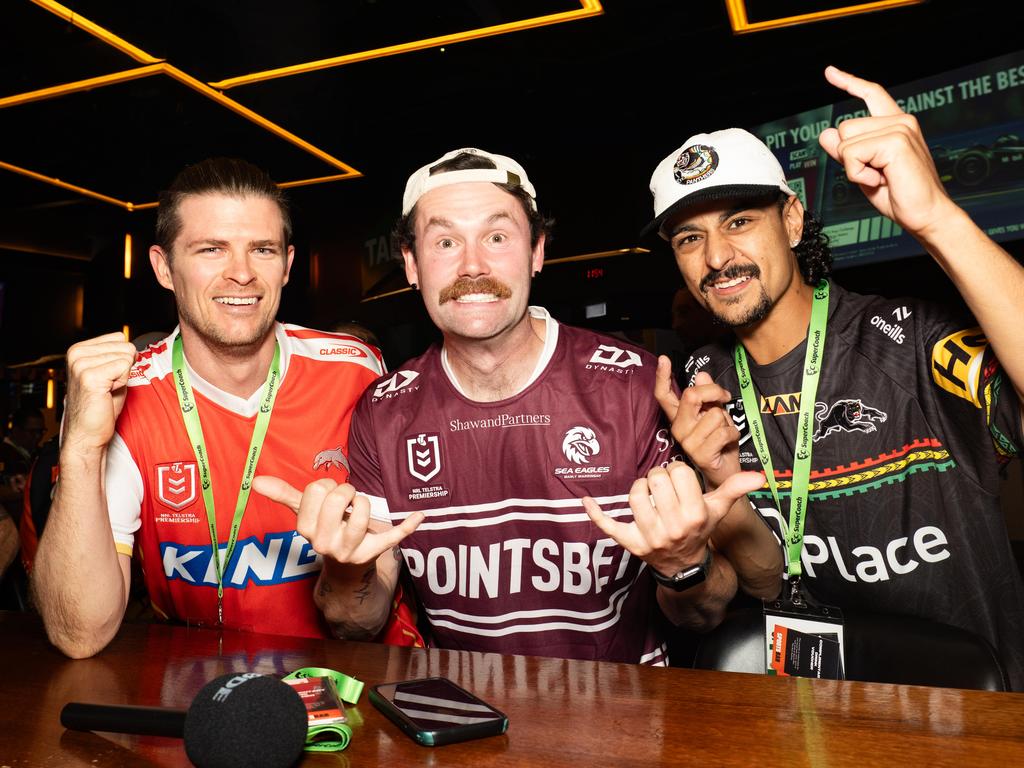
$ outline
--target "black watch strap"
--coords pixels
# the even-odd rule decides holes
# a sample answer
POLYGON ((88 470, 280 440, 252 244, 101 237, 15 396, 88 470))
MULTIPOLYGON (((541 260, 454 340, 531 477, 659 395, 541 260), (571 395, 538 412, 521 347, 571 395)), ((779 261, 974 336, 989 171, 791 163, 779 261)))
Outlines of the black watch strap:
POLYGON ((651 568, 652 575, 657 583, 675 591, 684 591, 700 584, 706 580, 712 564, 712 550, 709 545, 703 562, 697 565, 684 568, 671 577, 664 576, 657 569, 651 568))

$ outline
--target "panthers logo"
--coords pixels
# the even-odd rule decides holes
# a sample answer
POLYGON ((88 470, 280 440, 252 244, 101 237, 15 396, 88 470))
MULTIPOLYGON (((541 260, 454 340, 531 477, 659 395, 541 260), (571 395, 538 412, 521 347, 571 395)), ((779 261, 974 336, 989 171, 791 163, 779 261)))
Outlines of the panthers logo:
POLYGON ((815 442, 836 431, 849 432, 858 431, 869 433, 876 431, 875 422, 886 422, 887 414, 879 410, 866 405, 859 399, 843 399, 830 406, 826 403, 820 402, 815 403, 815 418, 817 422, 817 428, 813 437, 815 442))
POLYGON ((577 464, 589 464, 589 457, 600 453, 600 446, 593 429, 581 426, 577 426, 568 430, 563 440, 562 447, 563 452, 567 459, 577 464))
POLYGON ((718 166, 719 160, 716 150, 708 145, 696 144, 685 149, 678 157, 674 165, 674 178, 677 183, 685 185, 697 183, 714 173, 718 166))

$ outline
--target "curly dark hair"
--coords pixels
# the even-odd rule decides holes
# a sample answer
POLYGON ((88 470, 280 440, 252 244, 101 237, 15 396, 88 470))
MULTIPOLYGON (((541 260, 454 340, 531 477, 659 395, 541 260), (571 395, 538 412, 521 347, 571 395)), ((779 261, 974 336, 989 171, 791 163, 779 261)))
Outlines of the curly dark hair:
MULTIPOLYGON (((817 286, 821 280, 830 277, 832 270, 833 256, 830 248, 828 235, 824 233, 822 222, 805 208, 803 231, 801 241, 793 248, 800 271, 805 283, 811 286, 817 286)), ((780 206, 784 205, 787 197, 784 193, 780 202, 780 206)))
MULTIPOLYGON (((801 274, 806 284, 815 287, 823 280, 831 276, 833 259, 829 243, 829 237, 824 233, 822 222, 805 208, 801 241, 793 248, 801 274)), ((780 212, 784 211, 786 205, 790 198, 787 193, 779 191, 777 201, 780 212)))
MULTIPOLYGON (((533 206, 533 201, 529 194, 518 184, 494 183, 499 187, 516 198, 522 206, 530 225, 531 247, 535 247, 542 235, 549 235, 555 220, 542 216, 533 206)), ((492 169, 496 167, 492 161, 486 157, 469 153, 462 153, 430 168, 430 175, 452 171, 474 169, 492 169)), ((400 250, 407 249, 415 255, 415 218, 418 206, 414 207, 397 221, 392 232, 393 242, 400 250)))

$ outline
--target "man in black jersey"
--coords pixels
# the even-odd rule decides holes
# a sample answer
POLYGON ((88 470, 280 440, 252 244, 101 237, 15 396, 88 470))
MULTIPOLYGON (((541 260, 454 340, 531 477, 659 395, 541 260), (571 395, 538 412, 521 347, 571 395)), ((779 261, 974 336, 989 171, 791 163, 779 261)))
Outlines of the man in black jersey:
POLYGON ((982 636, 996 648, 1014 689, 1024 689, 1024 594, 998 503, 998 468, 1022 446, 1021 394, 1024 383, 1024 334, 1019 319, 1024 300, 1024 268, 983 233, 945 193, 915 118, 903 113, 883 87, 830 67, 824 73, 829 82, 866 103, 869 115, 823 131, 819 141, 878 210, 913 235, 949 275, 974 317, 911 299, 892 300, 848 293, 829 280, 831 257, 818 222, 806 214, 771 152, 751 134, 735 129, 694 136, 659 165, 651 179, 656 217, 650 226, 669 242, 689 290, 718 321, 734 328, 736 339, 697 350, 683 372, 689 386, 679 399, 672 394, 668 360, 660 360, 657 393, 677 438, 712 487, 742 469, 773 467, 775 482, 749 495, 764 517, 773 521, 787 543, 787 568, 819 601, 850 608, 913 615, 953 625, 982 636))

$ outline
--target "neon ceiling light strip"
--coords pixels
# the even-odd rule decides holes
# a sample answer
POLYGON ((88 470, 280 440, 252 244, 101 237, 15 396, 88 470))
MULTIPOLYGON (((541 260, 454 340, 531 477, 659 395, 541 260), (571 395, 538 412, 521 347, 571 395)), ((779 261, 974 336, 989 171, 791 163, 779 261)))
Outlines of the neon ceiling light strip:
POLYGON ((873 2, 766 20, 752 23, 748 22, 745 0, 724 0, 732 29, 735 34, 744 34, 790 26, 793 26, 905 6, 921 4, 926 0, 879 0, 873 2))
POLYGON ((380 58, 477 39, 587 18, 603 14, 603 6, 596 0, 582 0, 580 9, 552 14, 409 42, 292 65, 230 78, 210 83, 212 87, 222 90, 269 80, 380 58))
MULTIPOLYGON (((104 28, 52 0, 32 0, 33 3, 75 26, 146 66, 85 79, 1 98, 0 109, 64 96, 156 75, 166 75, 255 124, 278 138, 282 139, 333 167, 342 173, 280 183, 280 187, 296 187, 360 177, 361 172, 275 123, 159 58, 154 57, 104 28)), ((22 167, 0 161, 0 168, 132 211, 157 207, 157 202, 132 203, 22 167)))

